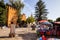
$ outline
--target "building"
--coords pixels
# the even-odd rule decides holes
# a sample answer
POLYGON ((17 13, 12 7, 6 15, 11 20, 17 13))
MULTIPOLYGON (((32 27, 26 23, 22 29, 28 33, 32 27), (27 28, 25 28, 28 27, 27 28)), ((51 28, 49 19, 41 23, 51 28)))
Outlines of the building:
POLYGON ((23 13, 21 16, 21 21, 26 21, 26 15, 23 13))
POLYGON ((8 19, 6 20, 8 20, 7 23, 8 27, 10 25, 12 21, 16 23, 17 23, 17 21, 18 17, 16 8, 10 5, 7 5, 8 14, 7 12, 8 19))

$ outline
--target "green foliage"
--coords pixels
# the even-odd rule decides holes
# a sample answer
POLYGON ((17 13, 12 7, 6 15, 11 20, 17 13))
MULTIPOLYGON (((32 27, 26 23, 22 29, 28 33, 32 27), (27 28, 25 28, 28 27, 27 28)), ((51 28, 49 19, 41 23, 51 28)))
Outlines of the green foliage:
POLYGON ((24 5, 25 4, 21 3, 21 1, 16 0, 18 1, 10 0, 9 0, 12 6, 16 7, 16 9, 20 11, 22 7, 23 9, 24 5))
POLYGON ((60 21, 60 17, 59 16, 56 20, 56 21, 60 21))
POLYGON ((26 23, 32 23, 36 20, 32 17, 28 17, 26 21, 28 22, 26 23))
POLYGON ((37 21, 44 19, 46 19, 46 18, 48 11, 47 13, 47 9, 44 8, 46 7, 43 1, 41 0, 39 0, 36 5, 35 10, 36 10, 35 15, 37 21))
MULTIPOLYGON (((7 20, 7 8, 5 3, 4 5, 4 0, 0 0, 0 24, 6 24, 7 20)), ((21 1, 16 1, 12 0, 11 2, 10 0, 10 4, 16 8, 18 12, 17 11, 18 15, 18 22, 20 19, 19 18, 21 14, 20 15, 21 11, 21 10, 24 6, 23 2, 22 4, 21 1)), ((8 3, 7 2, 7 4, 8 4, 8 3)))
POLYGON ((47 21, 52 22, 54 21, 50 19, 47 21))
POLYGON ((0 24, 6 24, 7 17, 6 16, 7 13, 5 12, 7 12, 6 7, 5 3, 4 5, 4 0, 1 0, 0 3, 0 24))

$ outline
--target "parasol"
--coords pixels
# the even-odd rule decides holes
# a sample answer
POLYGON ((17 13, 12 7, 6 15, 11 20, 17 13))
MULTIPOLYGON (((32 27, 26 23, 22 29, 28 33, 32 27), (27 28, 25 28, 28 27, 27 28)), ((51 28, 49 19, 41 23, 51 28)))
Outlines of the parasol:
POLYGON ((49 25, 53 26, 54 25, 46 20, 42 20, 38 22, 40 22, 40 23, 45 25, 49 25))

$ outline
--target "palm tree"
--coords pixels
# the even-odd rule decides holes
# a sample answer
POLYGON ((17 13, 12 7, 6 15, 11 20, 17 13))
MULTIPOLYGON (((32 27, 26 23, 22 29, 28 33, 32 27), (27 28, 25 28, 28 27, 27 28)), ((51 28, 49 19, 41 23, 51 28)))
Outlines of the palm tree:
POLYGON ((21 1, 19 1, 9 0, 12 6, 13 6, 17 9, 18 13, 17 11, 18 15, 18 20, 16 21, 20 22, 21 18, 20 20, 21 13, 21 10, 24 6, 23 2, 22 4, 21 1))
POLYGON ((47 13, 47 9, 44 8, 46 7, 43 1, 41 0, 39 0, 36 5, 35 10, 36 10, 35 15, 35 16, 38 21, 46 18, 48 11, 47 13))

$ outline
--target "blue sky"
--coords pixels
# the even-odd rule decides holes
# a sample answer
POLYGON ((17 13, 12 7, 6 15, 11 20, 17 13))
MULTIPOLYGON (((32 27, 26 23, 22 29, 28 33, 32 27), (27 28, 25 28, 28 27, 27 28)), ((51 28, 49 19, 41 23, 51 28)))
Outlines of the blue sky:
MULTIPOLYGON (((48 13, 47 17, 49 18, 47 19, 53 19, 54 20, 58 17, 60 17, 60 0, 42 0, 45 2, 46 6, 46 8, 47 8, 49 13, 48 13)), ((38 0, 22 0, 25 5, 22 11, 22 13, 25 13, 27 17, 30 16, 30 15, 35 13, 35 6, 38 0)), ((9 2, 7 0, 4 1, 9 2)))
POLYGON ((37 0, 25 0, 23 1, 25 5, 23 11, 22 12, 26 14, 27 17, 30 16, 30 15, 35 13, 35 6, 37 2, 37 0))
POLYGON ((45 2, 46 6, 46 7, 48 10, 49 14, 46 16, 50 19, 53 19, 54 20, 59 17, 60 17, 60 0, 42 0, 45 2))

